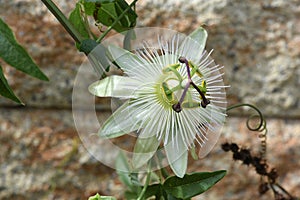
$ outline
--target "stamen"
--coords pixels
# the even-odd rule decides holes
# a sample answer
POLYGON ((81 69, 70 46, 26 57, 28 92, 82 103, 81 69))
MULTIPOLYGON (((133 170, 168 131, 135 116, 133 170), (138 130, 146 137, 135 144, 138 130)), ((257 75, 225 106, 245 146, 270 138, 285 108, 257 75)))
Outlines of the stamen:
POLYGON ((172 105, 173 110, 178 113, 182 110, 181 105, 179 102, 176 104, 172 105))
POLYGON ((180 63, 184 63, 186 66, 187 72, 188 82, 187 82, 181 97, 178 103, 173 105, 172 107, 174 111, 178 113, 182 110, 181 105, 184 99, 188 89, 190 86, 191 85, 195 88, 200 95, 202 99, 201 104, 202 107, 205 108, 206 108, 207 105, 211 103, 210 102, 205 96, 205 95, 197 86, 192 80, 191 77, 189 64, 188 60, 184 57, 182 57, 182 56, 178 59, 180 63))
POLYGON ((192 85, 197 91, 200 95, 202 99, 201 104, 202 107, 205 108, 206 108, 207 105, 211 103, 210 102, 205 96, 203 92, 192 82, 191 83, 192 85))

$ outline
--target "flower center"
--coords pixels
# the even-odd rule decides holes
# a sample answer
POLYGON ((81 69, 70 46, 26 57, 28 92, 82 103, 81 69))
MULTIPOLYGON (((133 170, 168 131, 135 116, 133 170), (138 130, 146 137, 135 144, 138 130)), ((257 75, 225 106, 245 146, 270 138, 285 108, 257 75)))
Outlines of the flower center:
POLYGON ((157 92, 159 100, 163 106, 168 108, 172 107, 173 110, 178 113, 184 108, 191 108, 200 107, 200 104, 204 109, 210 102, 205 95, 207 90, 206 87, 206 81, 202 80, 201 85, 197 85, 193 82, 192 78, 194 75, 199 77, 199 78, 203 79, 203 74, 200 71, 197 66, 196 66, 190 61, 183 57, 180 57, 179 60, 180 63, 173 64, 168 66, 163 69, 163 73, 162 80, 157 86, 157 92), (202 102, 195 101, 192 97, 191 89, 195 89, 200 95, 199 98, 202 102), (187 72, 187 76, 183 77, 178 70, 178 69, 183 66, 179 64, 181 63, 185 64, 187 72))

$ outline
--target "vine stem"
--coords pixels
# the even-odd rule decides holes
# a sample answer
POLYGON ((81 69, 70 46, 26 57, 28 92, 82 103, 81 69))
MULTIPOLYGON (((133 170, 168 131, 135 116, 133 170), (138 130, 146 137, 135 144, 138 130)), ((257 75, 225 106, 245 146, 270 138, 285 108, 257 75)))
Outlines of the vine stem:
POLYGON ((290 199, 291 199, 295 198, 286 190, 280 185, 277 183, 274 184, 279 188, 280 188, 280 190, 286 194, 290 199))
POLYGON ((129 10, 138 0, 134 0, 118 17, 111 25, 111 27, 110 25, 104 33, 103 31, 103 34, 95 41, 99 43, 103 40, 103 39, 113 28, 120 20, 129 10))
POLYGON ((151 166, 149 162, 148 167, 146 181, 144 186, 138 198, 136 199, 139 200, 143 199, 143 197, 145 193, 150 182, 151 174, 151 166))
POLYGON ((262 127, 265 128, 264 122, 265 122, 263 115, 259 109, 253 105, 251 104, 244 103, 242 104, 236 104, 228 107, 226 110, 227 111, 240 107, 246 106, 250 107, 255 110, 258 114, 260 119, 260 121, 259 125, 255 128, 251 128, 248 123, 247 121, 247 128, 252 131, 259 131, 262 127))
POLYGON ((45 5, 48 9, 56 18, 61 24, 65 29, 77 43, 81 43, 83 39, 80 33, 74 27, 72 24, 62 12, 54 3, 52 0, 41 0, 45 5))

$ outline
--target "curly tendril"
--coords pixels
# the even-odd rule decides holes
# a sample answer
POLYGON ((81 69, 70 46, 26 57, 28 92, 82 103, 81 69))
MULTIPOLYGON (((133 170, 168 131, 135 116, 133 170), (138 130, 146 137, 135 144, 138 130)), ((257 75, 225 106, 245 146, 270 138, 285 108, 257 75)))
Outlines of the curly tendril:
POLYGON ((258 113, 256 114, 250 115, 247 120, 246 123, 247 128, 251 131, 253 131, 260 132, 259 136, 261 144, 260 156, 262 157, 262 161, 265 163, 266 163, 266 159, 267 143, 267 132, 266 121, 263 115, 259 109, 255 106, 251 104, 247 104, 245 103, 243 104, 236 104, 229 107, 225 110, 228 111, 237 108, 247 106, 245 107, 249 107, 253 109, 258 113), (251 120, 258 117, 259 118, 259 122, 254 128, 253 125, 250 125, 251 120))
POLYGON ((272 168, 271 170, 268 170, 268 164, 266 159, 267 141, 267 132, 266 121, 263 116, 261 112, 258 108, 253 105, 249 104, 237 104, 227 108, 226 111, 245 106, 249 107, 255 110, 257 113, 249 116, 246 123, 247 127, 250 131, 255 131, 260 132, 259 136, 261 144, 260 156, 252 156, 250 149, 241 148, 235 143, 231 143, 225 142, 227 143, 222 144, 222 149, 225 151, 233 151, 233 160, 241 160, 244 164, 248 165, 252 165, 255 169, 257 174, 261 175, 261 182, 259 186, 258 190, 261 195, 265 194, 270 188, 274 195, 274 199, 289 200, 294 200, 299 199, 293 196, 277 182, 278 174, 276 168, 272 168), (260 122, 254 127, 250 125, 250 121, 258 117, 260 122))
POLYGON ((258 113, 255 115, 251 115, 248 119, 246 124, 248 129, 252 131, 261 131, 265 129, 266 127, 265 119, 264 118, 261 112, 258 108, 253 105, 249 104, 236 104, 234 105, 233 105, 229 107, 228 107, 226 111, 227 111, 240 107, 247 106, 255 110, 258 113), (255 117, 259 117, 260 121, 258 125, 254 128, 250 126, 250 121, 255 117))

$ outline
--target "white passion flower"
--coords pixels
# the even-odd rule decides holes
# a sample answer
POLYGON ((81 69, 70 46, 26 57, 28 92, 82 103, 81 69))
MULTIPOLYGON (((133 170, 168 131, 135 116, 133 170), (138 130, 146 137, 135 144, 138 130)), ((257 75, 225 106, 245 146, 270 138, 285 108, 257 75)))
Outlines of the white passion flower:
POLYGON ((210 56, 204 49, 208 33, 202 28, 198 28, 182 41, 175 34, 168 43, 158 39, 159 48, 154 49, 145 44, 143 50, 137 50, 133 53, 115 46, 109 46, 108 50, 112 58, 124 72, 124 76, 111 75, 90 85, 89 90, 92 94, 101 97, 114 97, 128 100, 123 105, 119 107, 103 125, 99 131, 101 137, 114 138, 137 130, 138 135, 132 160, 133 165, 138 168, 145 164, 155 153, 162 143, 167 159, 174 173, 179 177, 183 177, 187 169, 188 150, 200 146, 198 157, 202 158, 213 148, 219 137, 225 119, 226 97, 222 75, 219 71, 222 67, 215 65, 210 56))

